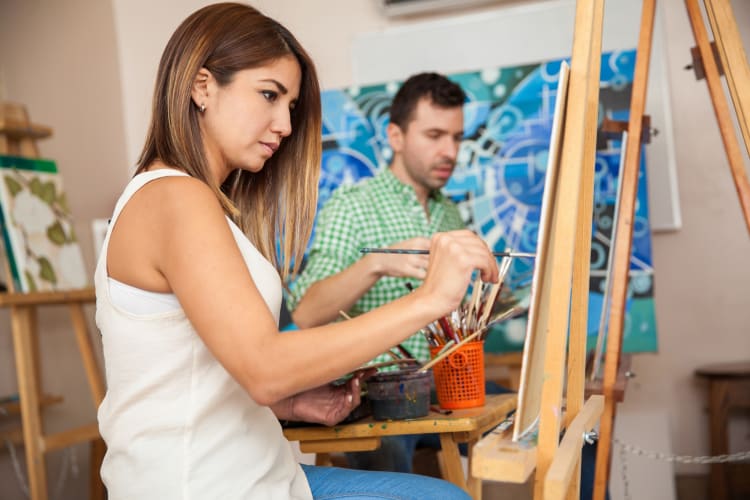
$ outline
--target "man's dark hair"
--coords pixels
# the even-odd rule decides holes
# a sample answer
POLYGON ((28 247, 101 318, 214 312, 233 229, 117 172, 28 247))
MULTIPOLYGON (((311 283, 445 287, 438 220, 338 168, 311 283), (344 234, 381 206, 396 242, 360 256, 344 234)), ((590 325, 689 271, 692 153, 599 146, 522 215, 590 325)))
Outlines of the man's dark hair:
POLYGON ((399 126, 402 130, 406 130, 418 103, 423 98, 428 98, 434 104, 441 107, 451 108, 463 105, 466 96, 461 87, 444 76, 433 72, 415 74, 406 80, 395 95, 390 107, 390 122, 399 126))

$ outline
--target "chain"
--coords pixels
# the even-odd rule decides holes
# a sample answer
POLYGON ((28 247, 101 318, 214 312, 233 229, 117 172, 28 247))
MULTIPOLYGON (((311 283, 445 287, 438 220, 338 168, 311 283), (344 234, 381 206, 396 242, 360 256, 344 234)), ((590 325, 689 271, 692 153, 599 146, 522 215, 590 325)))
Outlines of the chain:
MULTIPOLYGON (((621 474, 623 483, 623 496, 625 500, 631 500, 627 463, 627 458, 626 453, 631 453, 638 456, 644 456, 650 459, 664 461, 674 463, 697 464, 712 464, 750 461, 750 451, 744 451, 731 454, 725 454, 714 456, 693 456, 669 454, 650 450, 646 450, 637 446, 628 444, 613 436, 612 441, 619 446, 619 453, 621 474)), ((584 433, 583 438, 585 442, 592 444, 598 439, 598 435, 597 431, 594 430, 584 433)))
POLYGON ((20 463, 17 457, 15 447, 10 439, 6 439, 5 444, 9 452, 16 477, 20 488, 25 498, 29 498, 30 495, 28 487, 25 480, 24 475, 21 469, 20 463))
POLYGON ((624 446, 619 446, 619 453, 621 473, 623 485, 623 496, 624 500, 631 500, 629 482, 627 464, 627 456, 626 451, 624 446))
MULTIPOLYGON (((61 463, 60 470, 52 498, 62 498, 63 491, 67 478, 67 471, 70 467, 74 478, 79 476, 79 469, 76 454, 74 448, 69 448, 64 451, 61 463)), ((21 467, 16 451, 15 446, 10 439, 6 439, 5 444, 9 452, 18 484, 25 499, 30 497, 29 487, 21 467)))
POLYGON ((694 456, 669 454, 650 450, 646 450, 637 446, 628 444, 623 442, 617 438, 613 436, 613 442, 620 446, 622 450, 639 456, 644 456, 650 459, 675 463, 694 464, 711 464, 735 462, 740 462, 750 460, 750 451, 744 451, 731 454, 725 454, 714 456, 694 456))

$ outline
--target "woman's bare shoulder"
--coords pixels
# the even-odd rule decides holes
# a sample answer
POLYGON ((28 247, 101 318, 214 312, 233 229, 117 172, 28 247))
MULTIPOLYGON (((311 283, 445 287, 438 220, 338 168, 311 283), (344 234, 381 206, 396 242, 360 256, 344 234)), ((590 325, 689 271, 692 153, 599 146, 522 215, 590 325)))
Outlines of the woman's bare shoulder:
POLYGON ((133 200, 143 209, 147 210, 154 216, 161 214, 181 218, 199 212, 209 215, 224 214, 221 205, 214 191, 202 180, 186 175, 171 175, 158 178, 149 182, 141 188, 133 200))

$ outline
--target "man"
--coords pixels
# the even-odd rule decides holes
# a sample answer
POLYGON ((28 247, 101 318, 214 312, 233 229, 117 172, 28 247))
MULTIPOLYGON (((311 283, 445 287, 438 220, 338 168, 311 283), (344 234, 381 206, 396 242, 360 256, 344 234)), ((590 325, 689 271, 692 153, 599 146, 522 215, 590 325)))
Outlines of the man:
MULTIPOLYGON (((387 135, 393 154, 390 166, 371 178, 354 185, 338 188, 320 212, 315 237, 305 269, 292 288, 288 303, 295 323, 304 329, 340 319, 339 310, 355 316, 409 293, 406 283, 417 285, 425 277, 428 255, 360 254, 359 249, 365 247, 382 247, 428 249, 430 236, 437 232, 461 229, 465 227, 455 204, 440 192, 454 170, 463 133, 463 105, 466 93, 456 84, 436 73, 420 73, 406 80, 392 101, 387 135)), ((358 469, 412 472, 412 456, 418 446, 440 448, 437 434, 382 437, 379 450, 346 454, 350 466, 358 469)), ((581 499, 590 499, 596 448, 585 445, 583 457, 581 499)), ((413 356, 423 362, 430 359, 429 346, 420 333, 401 343, 413 356)), ((487 394, 506 392, 504 388, 488 381, 487 394)), ((381 356, 374 361, 388 361, 388 356, 381 356)))
MULTIPOLYGON (((358 184, 337 189, 321 211, 312 248, 304 271, 293 286, 289 303, 294 323, 301 327, 315 326, 337 320, 340 310, 355 316, 408 293, 407 283, 418 284, 425 277, 428 255, 360 254, 359 249, 365 247, 382 247, 428 249, 430 236, 437 232, 463 229, 464 225, 455 204, 440 192, 452 174, 463 135, 463 104, 466 96, 460 86, 435 73, 423 73, 412 76, 404 83, 392 101, 389 124, 386 130, 393 155, 390 166, 373 177, 358 184)), ((429 360, 430 354, 426 339, 417 333, 402 344, 411 354, 421 361, 429 360)))
MULTIPOLYGON (((394 97, 390 110, 390 122, 386 130, 392 153, 391 165, 373 177, 358 184, 337 189, 321 211, 312 248, 304 271, 293 286, 289 303, 294 323, 303 328, 320 325, 339 319, 339 310, 355 316, 409 293, 407 283, 419 284, 425 276, 428 255, 374 254, 362 255, 358 249, 365 247, 382 247, 428 249, 430 236, 437 232, 463 229, 464 225, 456 205, 439 191, 452 176, 463 135, 463 104, 466 97, 459 85, 436 73, 421 73, 407 79, 394 97)), ((380 449, 372 452, 346 454, 351 466, 362 469, 387 470, 411 472, 414 451, 420 440, 429 439, 431 445, 439 446, 436 439, 423 436, 383 437, 380 449)), ((430 359, 428 343, 420 333, 401 343, 407 351, 422 362, 430 359)), ((374 361, 386 361, 384 356, 374 361)))

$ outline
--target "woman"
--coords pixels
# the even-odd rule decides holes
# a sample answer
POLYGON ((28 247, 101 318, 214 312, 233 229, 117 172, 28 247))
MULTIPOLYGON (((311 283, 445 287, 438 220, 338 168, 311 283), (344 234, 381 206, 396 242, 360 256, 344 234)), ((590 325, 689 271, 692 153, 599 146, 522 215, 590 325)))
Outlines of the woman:
POLYGON ((359 378, 337 391, 327 384, 401 341, 426 324, 456 308, 465 293, 473 269, 479 269, 485 281, 497 280, 497 266, 485 243, 468 231, 434 236, 425 284, 408 296, 345 323, 281 334, 277 329, 282 279, 301 262, 315 208, 321 149, 321 122, 319 90, 313 62, 286 28, 249 6, 229 3, 206 6, 188 17, 174 32, 161 58, 154 95, 151 125, 137 171, 116 206, 96 271, 97 323, 102 333, 108 390, 99 412, 100 429, 108 448, 101 472, 111 498, 383 498, 465 498, 464 492, 444 481, 416 476, 297 465, 277 419, 293 419, 335 424, 359 403, 359 378))

